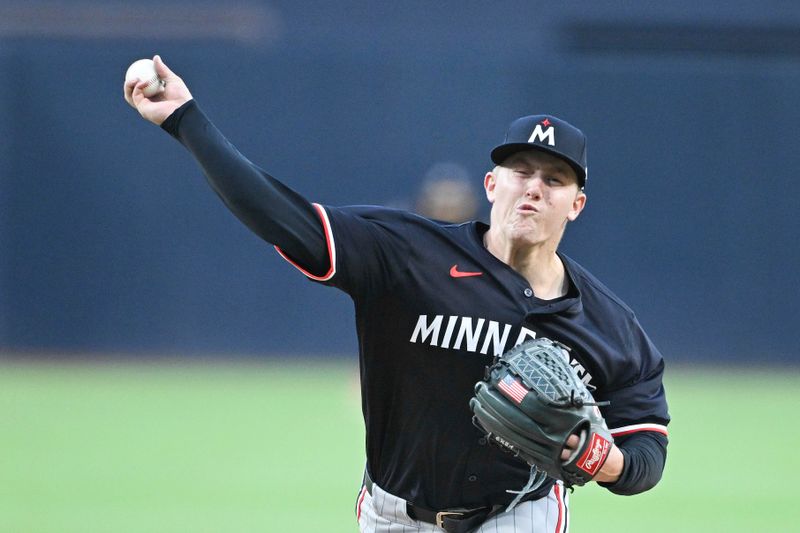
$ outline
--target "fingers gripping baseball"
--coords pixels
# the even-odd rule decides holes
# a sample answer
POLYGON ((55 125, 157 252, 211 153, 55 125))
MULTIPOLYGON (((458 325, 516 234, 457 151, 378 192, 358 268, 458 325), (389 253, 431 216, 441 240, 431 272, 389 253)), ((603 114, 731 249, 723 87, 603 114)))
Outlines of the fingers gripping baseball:
POLYGON ((161 87, 151 96, 145 96, 146 89, 150 85, 151 80, 134 77, 126 80, 124 84, 124 97, 127 102, 138 111, 143 118, 155 124, 159 125, 180 106, 193 98, 184 81, 172 71, 157 54, 153 59, 153 66, 158 77, 161 82, 161 87))

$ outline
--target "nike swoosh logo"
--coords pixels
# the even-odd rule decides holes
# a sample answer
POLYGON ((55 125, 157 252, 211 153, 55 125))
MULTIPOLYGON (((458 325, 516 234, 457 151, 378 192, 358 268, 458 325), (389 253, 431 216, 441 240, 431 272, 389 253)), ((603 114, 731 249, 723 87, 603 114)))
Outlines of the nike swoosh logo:
POLYGON ((456 278, 468 277, 479 276, 483 274, 482 272, 463 272, 458 270, 455 263, 451 268, 449 273, 451 277, 456 278))

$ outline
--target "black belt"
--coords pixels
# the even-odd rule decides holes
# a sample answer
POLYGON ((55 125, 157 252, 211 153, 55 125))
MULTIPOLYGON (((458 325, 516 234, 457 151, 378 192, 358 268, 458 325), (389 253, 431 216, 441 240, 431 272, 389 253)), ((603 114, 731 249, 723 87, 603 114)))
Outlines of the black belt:
MULTIPOLYGON (((434 524, 450 533, 468 533, 484 522, 494 511, 498 510, 503 506, 489 506, 471 509, 456 508, 439 511, 432 511, 415 505, 410 502, 406 502, 406 514, 412 519, 434 524)), ((365 471, 364 484, 368 492, 372 495, 373 487, 373 482, 365 471)))

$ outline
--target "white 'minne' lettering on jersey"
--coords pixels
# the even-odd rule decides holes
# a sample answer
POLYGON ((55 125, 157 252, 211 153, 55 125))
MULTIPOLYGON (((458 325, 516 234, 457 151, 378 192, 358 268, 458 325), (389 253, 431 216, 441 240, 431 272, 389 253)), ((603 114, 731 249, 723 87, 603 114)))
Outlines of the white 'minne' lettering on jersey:
POLYGON ((477 351, 477 347, 480 335, 485 319, 479 318, 475 327, 472 326, 472 317, 461 317, 461 325, 459 329, 453 349, 461 350, 463 341, 466 340, 467 344, 466 350, 472 352, 477 351))
MULTIPOLYGON (((529 339, 535 339, 537 335, 536 336, 536 332, 522 326, 520 333, 514 345, 515 346, 520 344, 529 339)), ((504 353, 506 351, 505 349, 500 353, 504 353)))
POLYGON ((503 348, 506 344, 511 327, 508 323, 504 325, 502 336, 500 334, 500 324, 495 321, 489 321, 484 341, 481 350, 481 354, 486 354, 490 345, 493 346, 493 350, 492 355, 501 355, 503 348))
POLYGON ((418 343, 417 339, 421 333, 422 338, 419 342, 424 343, 428 337, 431 337, 430 345, 434 346, 438 346, 439 340, 439 332, 443 318, 443 315, 437 315, 429 327, 427 323, 427 315, 420 315, 418 321, 411 338, 409 342, 418 343))
POLYGON ((457 316, 450 316, 448 321, 442 342, 441 347, 444 348, 450 348, 450 343, 453 331, 455 326, 458 321, 459 317, 457 316))
MULTIPOLYGON (((529 339, 537 338, 536 332, 525 327, 521 327, 518 335, 511 347, 509 344, 512 325, 482 318, 454 316, 448 316, 445 328, 441 327, 445 321, 445 315, 419 315, 409 341, 413 343, 420 343, 442 348, 498 356, 529 339)), ((573 368, 578 376, 585 384, 589 385, 592 377, 581 363, 571 357, 567 350, 563 350, 565 358, 573 368)))

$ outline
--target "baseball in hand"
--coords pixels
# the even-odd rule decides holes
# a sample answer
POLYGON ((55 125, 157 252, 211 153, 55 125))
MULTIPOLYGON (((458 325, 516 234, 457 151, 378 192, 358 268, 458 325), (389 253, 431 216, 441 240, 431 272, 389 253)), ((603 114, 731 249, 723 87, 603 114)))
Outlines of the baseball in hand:
POLYGON ((141 81, 148 81, 149 83, 144 87, 143 92, 144 96, 148 98, 155 96, 163 85, 163 81, 158 78, 155 68, 153 60, 149 59, 140 59, 131 64, 126 73, 125 78, 126 81, 137 78, 141 81))

